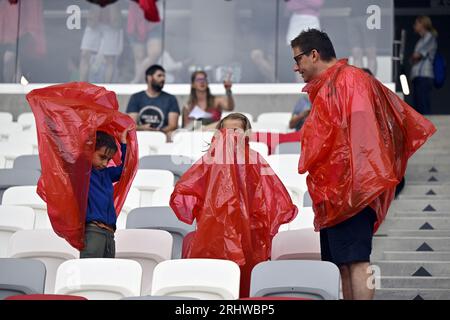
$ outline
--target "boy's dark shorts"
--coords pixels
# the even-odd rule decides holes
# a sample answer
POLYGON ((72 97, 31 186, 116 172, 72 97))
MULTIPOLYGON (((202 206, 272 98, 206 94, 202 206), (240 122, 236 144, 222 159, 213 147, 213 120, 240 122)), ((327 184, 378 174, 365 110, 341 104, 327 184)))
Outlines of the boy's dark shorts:
POLYGON ((331 262, 339 266, 359 262, 370 262, 370 257, 372 249, 372 243, 374 224, 377 220, 375 211, 371 207, 367 207, 354 216, 334 226, 322 229, 320 233, 321 250, 322 260, 331 262))

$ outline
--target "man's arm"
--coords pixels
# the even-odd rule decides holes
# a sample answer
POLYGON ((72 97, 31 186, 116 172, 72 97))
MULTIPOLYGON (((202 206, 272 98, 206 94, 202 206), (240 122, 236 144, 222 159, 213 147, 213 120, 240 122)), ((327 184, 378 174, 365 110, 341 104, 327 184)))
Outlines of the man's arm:
POLYGON ((138 124, 138 113, 134 112, 130 112, 132 113, 126 113, 135 121, 136 125, 136 130, 145 131, 150 131, 154 129, 152 128, 151 128, 150 124, 138 124))
POLYGON ((130 99, 126 110, 127 114, 133 119, 136 125, 136 130, 148 131, 152 129, 151 128, 150 124, 139 124, 139 118, 138 120, 139 114, 139 102, 137 96, 137 94, 133 94, 130 99))
POLYGON ((293 114, 291 119, 289 123, 289 128, 292 129, 296 128, 299 122, 304 120, 309 114, 310 110, 306 110, 298 114, 293 114))
POLYGON ((178 127, 178 125, 179 113, 173 112, 169 112, 168 117, 168 125, 165 127, 161 129, 161 131, 167 134, 177 129, 178 127))

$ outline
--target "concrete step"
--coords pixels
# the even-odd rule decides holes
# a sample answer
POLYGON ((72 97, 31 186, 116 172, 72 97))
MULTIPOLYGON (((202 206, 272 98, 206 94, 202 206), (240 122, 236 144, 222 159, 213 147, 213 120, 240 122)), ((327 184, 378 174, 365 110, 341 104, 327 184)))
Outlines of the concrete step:
POLYGON ((425 184, 427 185, 434 186, 446 184, 448 185, 450 181, 450 172, 439 172, 435 173, 423 172, 415 172, 413 173, 405 173, 405 181, 407 185, 421 185, 425 184))
POLYGON ((450 185, 430 185, 426 184, 422 185, 410 185, 406 184, 404 188, 401 192, 398 197, 399 200, 410 200, 414 199, 435 200, 441 200, 450 199, 450 185))
POLYGON ((422 218, 435 217, 445 218, 450 217, 450 212, 417 212, 411 211, 409 212, 391 212, 390 215, 392 217, 413 217, 422 218))
POLYGON ((393 261, 398 260, 419 261, 429 261, 450 262, 450 251, 425 252, 399 251, 385 251, 383 252, 373 251, 371 257, 371 261, 382 260, 391 260, 393 261))
POLYGON ((450 249, 450 237, 373 237, 373 246, 374 250, 383 251, 444 251, 450 249))
POLYGON ((432 261, 392 261, 383 260, 379 261, 374 261, 370 264, 379 268, 379 272, 382 277, 387 276, 409 277, 420 276, 425 276, 428 274, 433 277, 450 277, 450 262, 432 261))
POLYGON ((409 158, 408 164, 430 165, 445 165, 449 163, 450 163, 450 155, 420 154, 415 153, 410 159, 409 158))
POLYGON ((448 230, 418 230, 392 229, 387 232, 388 237, 450 237, 450 229, 448 230))
POLYGON ((417 212, 425 214, 431 213, 446 212, 450 212, 450 200, 434 200, 436 199, 430 200, 426 199, 412 200, 400 200, 400 199, 392 202, 388 212, 417 212))
POLYGON ((391 277, 389 276, 385 277, 381 276, 381 288, 410 288, 415 289, 419 288, 424 289, 450 289, 450 277, 391 277))
POLYGON ((408 163, 407 170, 406 168, 406 173, 441 173, 439 172, 445 173, 449 173, 450 171, 450 164, 446 163, 436 165, 428 164, 420 164, 408 163))
POLYGON ((431 300, 450 300, 450 289, 416 289, 394 288, 382 288, 375 291, 374 300, 412 300, 416 299, 431 300))
POLYGON ((428 146, 419 149, 416 153, 418 155, 435 155, 450 156, 449 148, 447 144, 448 143, 438 143, 436 144, 431 144, 428 146))
POLYGON ((378 230, 377 234, 387 234, 389 230, 396 229, 420 230, 425 228, 429 225, 436 230, 446 230, 450 229, 450 218, 436 217, 431 216, 421 217, 400 217, 393 215, 388 215, 387 217, 378 230))

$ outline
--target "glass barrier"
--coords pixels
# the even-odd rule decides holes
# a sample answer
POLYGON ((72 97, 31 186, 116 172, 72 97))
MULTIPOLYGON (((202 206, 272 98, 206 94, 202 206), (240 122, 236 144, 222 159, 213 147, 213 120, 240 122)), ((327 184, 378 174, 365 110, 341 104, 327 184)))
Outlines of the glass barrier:
POLYGON ((207 72, 211 83, 219 83, 228 77, 235 83, 291 83, 299 80, 294 73, 290 41, 303 30, 309 28, 320 28, 327 32, 332 40, 339 58, 349 57, 350 63, 369 68, 382 82, 390 82, 392 77, 393 17, 393 0, 378 0, 374 6, 370 0, 158 0, 157 5, 161 19, 159 23, 148 22, 138 4, 129 0, 120 0, 103 7, 88 1, 56 0, 0 0, 0 83, 20 82, 22 75, 31 83, 57 83, 71 81, 87 81, 97 83, 144 83, 145 68, 154 63, 162 64, 167 72, 166 83, 189 83, 191 72, 201 69, 207 72))

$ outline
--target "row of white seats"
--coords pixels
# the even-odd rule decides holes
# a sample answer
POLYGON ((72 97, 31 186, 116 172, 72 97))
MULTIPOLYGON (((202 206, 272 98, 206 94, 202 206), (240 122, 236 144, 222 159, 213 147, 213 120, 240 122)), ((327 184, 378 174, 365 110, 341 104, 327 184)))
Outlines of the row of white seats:
MULTIPOLYGON (((134 260, 139 264, 141 271, 139 287, 140 291, 133 295, 142 295, 155 294, 153 277, 158 264, 168 260, 177 261, 171 258, 173 239, 169 232, 161 230, 133 229, 118 230, 115 235, 116 247, 116 258, 134 260)), ((68 244, 65 240, 59 237, 51 230, 22 230, 14 233, 9 240, 6 257, 13 258, 26 258, 37 259, 45 264, 47 271, 45 287, 45 293, 63 293, 58 290, 58 269, 66 260, 78 259, 80 253, 68 244)), ((296 231, 281 232, 273 239, 272 252, 272 260, 320 260, 320 246, 317 234, 310 229, 303 229, 296 231)), ((78 270, 72 269, 72 276, 77 277, 78 270)), ((114 278, 108 279, 105 274, 105 281, 113 282, 114 278)))
MULTIPOLYGON (((174 136, 174 142, 167 143, 165 134, 161 132, 149 132, 137 131, 138 143, 138 151, 139 157, 156 154, 179 155, 186 156, 190 158, 194 161, 199 159, 208 150, 212 136, 212 132, 208 131, 203 133, 195 132, 181 132, 174 136)), ((38 154, 38 140, 36 130, 21 131, 21 128, 17 128, 18 131, 5 131, 9 129, 5 126, 0 126, 0 168, 11 168, 13 164, 14 159, 21 155, 38 154)), ((254 150, 260 153, 263 157, 267 157, 269 151, 268 147, 265 143, 257 142, 250 142, 250 147, 254 150)))
MULTIPOLYGON (((238 265, 228 260, 208 259, 189 259, 165 261, 158 263, 154 269, 150 294, 142 296, 141 280, 143 271, 139 263, 124 259, 74 259, 63 262, 56 271, 55 294, 82 297, 92 300, 103 299, 162 300, 184 299, 233 300, 239 299, 240 270, 238 265)), ((250 288, 250 297, 284 297, 292 299, 339 300, 340 276, 338 268, 334 264, 324 261, 290 260, 288 261, 268 261, 257 264, 251 271, 250 288)), ((12 288, 18 291, 42 291, 42 283, 45 276, 45 266, 39 262, 26 259, 7 259, 0 262, 5 271, 0 273, 0 296, 2 292, 2 283, 8 288, 12 288), (28 279, 30 274, 33 274, 35 279, 28 279)), ((5 294, 12 295, 8 289, 5 294)))
MULTIPOLYGON (((141 207, 147 207, 152 206, 156 207, 163 206, 169 206, 170 197, 173 191, 174 185, 174 176, 172 172, 164 170, 139 169, 129 191, 123 207, 117 222, 117 228, 121 229, 125 228, 127 214, 133 209, 141 207)), ((6 189, 3 194, 2 205, 17 206, 24 206, 32 208, 35 213, 35 218, 34 229, 46 229, 51 227, 47 212, 47 204, 37 195, 36 190, 37 186, 17 186, 6 189)))
MULTIPOLYGON (((289 112, 269 112, 260 114, 255 121, 253 115, 249 113, 243 112, 239 112, 247 117, 252 124, 266 124, 266 129, 273 128, 272 124, 279 124, 279 126, 282 130, 286 130, 289 122, 293 114, 289 112)), ((18 115, 17 123, 21 124, 23 128, 27 129, 28 128, 35 125, 35 120, 34 116, 32 112, 26 112, 18 115)), ((13 122, 13 115, 8 112, 0 112, 0 123, 9 123, 13 122)), ((229 114, 237 111, 233 111, 229 112, 227 111, 222 113, 222 119, 229 114)))

